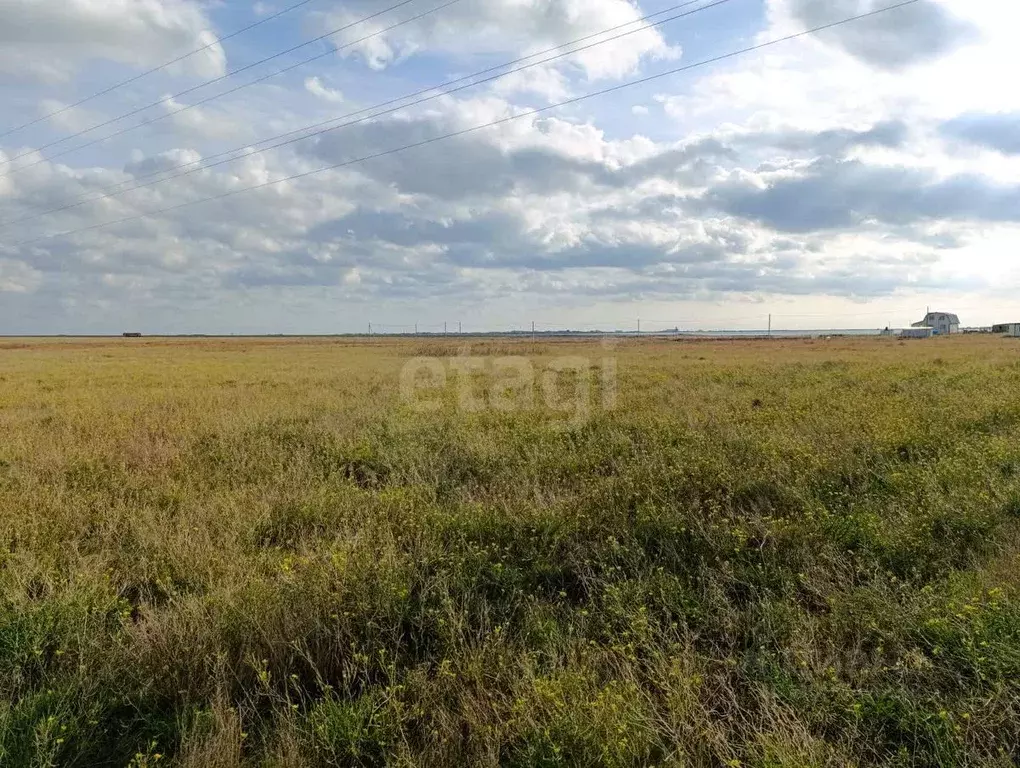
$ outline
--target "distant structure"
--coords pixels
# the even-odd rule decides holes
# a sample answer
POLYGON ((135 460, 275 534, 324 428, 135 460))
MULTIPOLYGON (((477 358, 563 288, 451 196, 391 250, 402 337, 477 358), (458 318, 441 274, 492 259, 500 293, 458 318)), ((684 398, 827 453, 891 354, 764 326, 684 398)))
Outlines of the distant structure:
POLYGON ((142 337, 142 333, 138 332, 126 332, 121 335, 127 338, 138 338, 142 337))
POLYGON ((1020 337, 1020 322, 1015 323, 1009 323, 993 325, 992 332, 998 334, 1003 334, 1012 337, 1020 337))
POLYGON ((957 314, 942 312, 931 312, 929 311, 923 320, 913 324, 912 328, 929 328, 933 329, 934 335, 946 335, 955 334, 960 332, 960 320, 957 314))
POLYGON ((930 338, 936 334, 935 328, 924 325, 916 324, 908 329, 904 329, 899 332, 898 337, 904 339, 921 339, 930 338))

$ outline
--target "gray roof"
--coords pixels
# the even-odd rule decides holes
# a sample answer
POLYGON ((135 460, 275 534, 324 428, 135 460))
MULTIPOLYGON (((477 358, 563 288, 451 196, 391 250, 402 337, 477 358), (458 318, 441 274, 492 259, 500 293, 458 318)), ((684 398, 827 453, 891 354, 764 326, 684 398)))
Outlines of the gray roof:
POLYGON ((960 324, 960 320, 958 315, 952 313, 940 312, 929 312, 922 321, 913 325, 917 326, 929 324, 928 321, 934 316, 941 315, 945 315, 950 324, 960 324))

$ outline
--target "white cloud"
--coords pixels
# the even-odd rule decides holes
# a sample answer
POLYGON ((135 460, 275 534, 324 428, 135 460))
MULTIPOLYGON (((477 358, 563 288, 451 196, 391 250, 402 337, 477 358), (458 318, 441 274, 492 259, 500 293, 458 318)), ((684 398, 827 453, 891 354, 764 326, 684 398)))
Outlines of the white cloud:
MULTIPOLYGON (((643 15, 638 6, 626 0, 493 0, 483 3, 460 3, 420 20, 344 50, 343 55, 361 55, 373 68, 381 69, 423 50, 461 55, 477 53, 487 54, 532 53, 635 21, 643 15)), ((570 59, 589 79, 618 78, 634 72, 644 57, 677 57, 680 49, 666 43, 659 30, 649 29, 583 52, 570 59)), ((335 28, 379 11, 390 4, 384 0, 353 0, 340 10, 321 15, 316 21, 316 28, 335 28)), ((356 26, 337 36, 338 44, 350 43, 415 14, 395 12, 356 26)))
POLYGON ((42 280, 42 274, 22 261, 0 258, 0 292, 21 293, 33 292, 40 284, 42 280))
MULTIPOLYGON (((860 60, 881 69, 899 71, 917 63, 936 59, 968 42, 980 40, 977 28, 950 12, 945 5, 934 2, 922 2, 903 7, 822 32, 818 38, 833 43, 860 60)), ((784 0, 771 6, 780 17, 788 16, 808 28, 815 28, 842 19, 890 7, 891 3, 874 0, 784 0)))
MULTIPOLYGON (((56 81, 71 79, 80 65, 96 59, 104 59, 138 68, 150 67, 176 57, 183 51, 192 50, 216 41, 201 4, 188 0, 68 0, 64 3, 45 0, 4 0, 0 5, 0 76, 32 77, 56 81)), ((183 63, 189 72, 211 78, 222 73, 225 66, 225 53, 217 44, 183 63)))
POLYGON ((253 126, 233 114, 214 101, 211 106, 194 106, 176 100, 169 95, 165 95, 159 106, 167 116, 162 122, 170 123, 180 135, 194 139, 195 138, 243 140, 254 136, 253 126))
POLYGON ((325 101, 332 103, 339 103, 344 100, 343 95, 337 90, 329 88, 323 84, 318 76, 307 77, 304 83, 305 90, 317 97, 325 101))
MULTIPOLYGON (((926 0, 918 5, 895 10, 841 27, 828 36, 809 36, 734 60, 713 74, 696 79, 689 92, 661 97, 668 113, 681 121, 697 120, 699 125, 715 126, 738 119, 761 125, 778 122, 824 125, 834 122, 875 121, 894 115, 922 121, 943 120, 965 111, 1020 109, 1020 92, 1003 87, 988 72, 1020 70, 1020 48, 1016 45, 1014 31, 1020 23, 1020 5, 988 0, 926 0), (918 20, 912 8, 927 8, 924 14, 954 18, 966 29, 936 58, 910 59, 915 66, 904 72, 887 69, 884 63, 900 61, 912 44, 925 49, 909 37, 892 39, 874 30, 895 31, 918 20), (887 56, 846 49, 859 43, 870 29, 869 43, 894 50, 887 56)), ((758 34, 758 42, 775 39, 804 29, 805 21, 794 11, 802 5, 813 10, 808 21, 832 21, 879 5, 868 0, 841 0, 833 4, 810 0, 769 0, 769 26, 758 34)))
POLYGON ((570 97, 573 93, 566 73, 554 65, 550 64, 514 73, 495 81, 492 87, 493 91, 502 96, 514 94, 534 94, 551 103, 562 101, 570 97))

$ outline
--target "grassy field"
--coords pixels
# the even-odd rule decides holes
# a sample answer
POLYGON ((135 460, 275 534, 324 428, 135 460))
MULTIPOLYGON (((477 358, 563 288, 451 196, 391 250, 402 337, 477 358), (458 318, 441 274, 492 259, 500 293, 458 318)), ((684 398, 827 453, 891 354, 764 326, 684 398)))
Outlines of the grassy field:
POLYGON ((989 336, 910 342, 871 338, 800 341, 625 341, 609 349, 593 341, 0 339, 0 765, 7 766, 758 766, 1010 766, 1020 759, 1020 343, 989 336), (476 358, 523 357, 541 382, 532 394, 497 379, 494 364, 466 375, 489 400, 469 408, 454 372, 466 347, 476 358), (417 355, 449 374, 447 388, 407 396, 406 362, 417 355), (553 380, 559 395, 547 404, 548 367, 566 356, 591 365, 553 380))

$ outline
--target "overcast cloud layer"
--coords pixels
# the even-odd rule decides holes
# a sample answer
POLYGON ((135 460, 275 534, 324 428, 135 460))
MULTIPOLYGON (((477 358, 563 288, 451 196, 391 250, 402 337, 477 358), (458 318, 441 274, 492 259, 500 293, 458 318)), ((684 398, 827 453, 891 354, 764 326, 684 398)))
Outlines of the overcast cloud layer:
MULTIPOLYGON (((393 0, 318 0, 261 27, 32 127, 0 137, 0 333, 149 332, 346 332, 463 322, 468 329, 550 326, 653 327, 762 327, 770 311, 787 327, 876 327, 917 321, 928 304, 956 311, 971 325, 1009 321, 1020 278, 1020 92, 988 74, 1018 70, 1020 10, 995 0, 927 0, 828 31, 538 114, 549 105, 892 4, 894 0, 737 0, 508 77, 375 116, 365 108, 629 22, 676 4, 669 0, 463 0, 411 24, 380 31, 440 4, 420 0, 214 85, 171 99, 173 95, 393 5, 393 0), (265 152, 273 137, 347 115, 348 126, 265 152), (45 151, 32 150, 162 98, 162 105, 45 151), (197 102, 323 53, 316 61, 192 108, 197 102), (76 151, 74 147, 160 116, 161 120, 76 151)), ((211 42, 282 8, 284 4, 208 4, 188 0, 0 0, 0 133, 211 42)))

